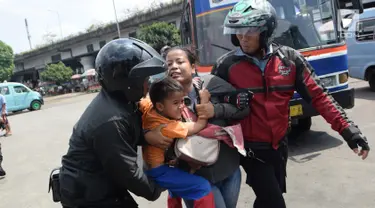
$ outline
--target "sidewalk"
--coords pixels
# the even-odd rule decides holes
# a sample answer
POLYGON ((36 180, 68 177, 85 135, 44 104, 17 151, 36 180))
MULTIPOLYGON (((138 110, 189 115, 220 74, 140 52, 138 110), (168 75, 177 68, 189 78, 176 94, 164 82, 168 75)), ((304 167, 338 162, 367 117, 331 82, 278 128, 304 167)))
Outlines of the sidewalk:
POLYGON ((69 98, 70 98, 82 95, 88 94, 90 93, 84 92, 76 92, 74 93, 70 93, 54 96, 44 97, 44 101, 47 102, 58 100, 69 98))

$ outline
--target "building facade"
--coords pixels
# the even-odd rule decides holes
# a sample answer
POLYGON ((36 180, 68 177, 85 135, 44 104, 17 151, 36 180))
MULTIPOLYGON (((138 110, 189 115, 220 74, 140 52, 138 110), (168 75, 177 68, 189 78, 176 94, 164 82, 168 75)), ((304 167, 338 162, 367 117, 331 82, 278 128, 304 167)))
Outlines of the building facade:
MULTIPOLYGON (((42 72, 48 64, 57 63, 61 61, 67 66, 71 67, 75 73, 79 74, 89 69, 94 68, 96 55, 103 46, 110 41, 119 38, 116 24, 114 23, 96 30, 74 36, 43 47, 15 55, 15 67, 11 81, 22 82, 27 82, 25 81, 36 83, 40 78, 40 72, 42 72)), ((138 27, 143 24, 149 24, 156 21, 164 21, 174 25, 179 28, 180 24, 180 18, 182 11, 182 1, 176 0, 171 3, 149 11, 131 17, 123 21, 119 22, 121 37, 132 37, 136 36, 138 27)))

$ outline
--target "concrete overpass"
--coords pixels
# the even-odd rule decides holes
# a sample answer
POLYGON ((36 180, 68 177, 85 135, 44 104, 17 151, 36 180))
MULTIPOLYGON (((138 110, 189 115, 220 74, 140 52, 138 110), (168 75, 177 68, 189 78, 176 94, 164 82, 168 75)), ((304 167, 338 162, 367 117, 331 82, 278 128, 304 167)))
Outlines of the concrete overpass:
MULTIPOLYGON (((70 38, 66 38, 53 44, 44 46, 40 48, 18 54, 15 55, 15 68, 11 79, 18 82, 27 81, 29 80, 34 82, 40 79, 39 75, 45 68, 47 64, 55 63, 62 61, 65 65, 69 66, 77 73, 82 73, 88 69, 94 68, 94 62, 97 54, 101 47, 110 41, 118 38, 117 25, 114 23, 87 33, 80 34, 70 38)), ((121 37, 135 37, 137 29, 141 24, 148 24, 157 21, 165 21, 175 25, 179 28, 180 22, 180 18, 182 11, 182 0, 175 0, 168 4, 164 4, 162 7, 145 12, 134 16, 120 22, 119 23, 121 33, 121 37)))

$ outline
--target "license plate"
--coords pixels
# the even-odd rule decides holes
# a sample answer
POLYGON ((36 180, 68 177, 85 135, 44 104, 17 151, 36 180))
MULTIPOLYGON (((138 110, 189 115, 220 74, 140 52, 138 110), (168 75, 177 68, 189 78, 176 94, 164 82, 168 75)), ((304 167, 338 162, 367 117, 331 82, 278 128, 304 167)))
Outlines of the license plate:
POLYGON ((298 105, 290 106, 290 115, 291 117, 303 115, 303 109, 301 104, 298 105))

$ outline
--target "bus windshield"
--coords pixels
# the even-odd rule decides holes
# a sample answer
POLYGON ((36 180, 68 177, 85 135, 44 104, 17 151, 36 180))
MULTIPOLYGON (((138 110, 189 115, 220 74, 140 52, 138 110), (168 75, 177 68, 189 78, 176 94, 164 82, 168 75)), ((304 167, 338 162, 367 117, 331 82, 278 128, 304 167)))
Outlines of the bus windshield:
MULTIPOLYGON (((340 40, 334 22, 337 20, 334 4, 331 0, 269 0, 276 10, 278 18, 278 26, 274 36, 274 41, 280 44, 288 46, 298 50, 300 49, 315 48, 319 46, 336 43, 340 40)), ((223 34, 223 23, 228 11, 237 1, 233 0, 195 0, 195 5, 194 9, 195 13, 196 35, 196 44, 199 55, 201 65, 212 65, 221 55, 234 48, 230 41, 230 36, 223 34), (214 4, 218 1, 218 5, 214 4)))

